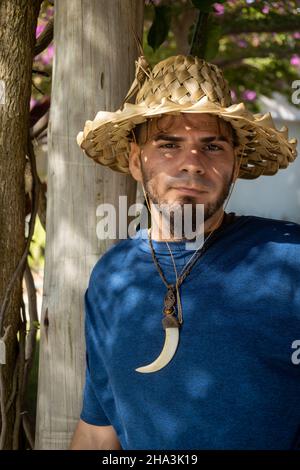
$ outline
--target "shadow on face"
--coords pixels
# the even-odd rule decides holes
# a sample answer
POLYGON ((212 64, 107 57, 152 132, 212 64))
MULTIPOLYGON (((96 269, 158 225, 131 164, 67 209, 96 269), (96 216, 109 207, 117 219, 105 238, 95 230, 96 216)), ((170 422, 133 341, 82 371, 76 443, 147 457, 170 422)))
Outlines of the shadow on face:
POLYGON ((166 204, 170 206, 189 204, 204 204, 205 210, 205 220, 221 207, 228 195, 232 181, 236 178, 235 158, 237 147, 235 139, 235 134, 230 124, 219 118, 209 114, 183 113, 178 115, 167 115, 149 120, 139 126, 136 132, 137 143, 131 143, 131 151, 129 161, 129 166, 132 176, 143 184, 151 201, 156 204, 166 204))

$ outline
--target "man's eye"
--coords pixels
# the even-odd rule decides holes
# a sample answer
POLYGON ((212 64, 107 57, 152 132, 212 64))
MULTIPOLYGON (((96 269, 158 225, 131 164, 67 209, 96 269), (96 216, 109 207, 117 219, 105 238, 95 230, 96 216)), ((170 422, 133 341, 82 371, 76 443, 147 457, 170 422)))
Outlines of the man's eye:
POLYGON ((173 143, 165 143, 167 144, 163 144, 159 145, 159 148, 168 149, 173 149, 178 147, 177 144, 173 143))
POLYGON ((219 151, 223 149, 219 146, 214 144, 209 144, 205 146, 204 149, 210 151, 219 151))

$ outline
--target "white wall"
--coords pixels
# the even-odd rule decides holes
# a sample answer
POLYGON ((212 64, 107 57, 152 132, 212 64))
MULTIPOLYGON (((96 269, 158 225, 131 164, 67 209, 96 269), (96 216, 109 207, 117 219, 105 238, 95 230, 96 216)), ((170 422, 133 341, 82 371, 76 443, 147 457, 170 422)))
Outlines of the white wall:
MULTIPOLYGON (((294 162, 290 164, 288 168, 281 170, 274 176, 262 176, 254 180, 246 180, 238 179, 225 212, 233 211, 240 215, 255 215, 270 218, 286 220, 292 221, 300 223, 300 143, 298 143, 298 151, 299 155, 294 162)), ((285 125, 289 128, 289 138, 294 137, 300 139, 299 135, 300 125, 300 106, 290 106, 281 95, 274 94, 274 100, 264 97, 261 100, 261 112, 265 112, 270 111, 274 120, 275 124, 278 129, 285 125)))

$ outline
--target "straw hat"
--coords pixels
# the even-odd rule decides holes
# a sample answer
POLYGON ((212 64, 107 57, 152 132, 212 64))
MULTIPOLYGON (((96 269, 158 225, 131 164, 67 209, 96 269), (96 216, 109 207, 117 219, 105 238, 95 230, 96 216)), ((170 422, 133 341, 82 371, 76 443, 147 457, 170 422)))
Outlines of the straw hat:
POLYGON ((136 70, 135 79, 126 97, 124 106, 115 112, 99 111, 93 121, 86 121, 83 132, 78 133, 77 142, 87 155, 95 161, 112 169, 124 173, 129 173, 128 158, 132 136, 132 128, 150 118, 158 117, 164 114, 195 113, 208 113, 216 116, 230 123, 235 130, 242 153, 238 178, 253 179, 263 175, 274 175, 280 169, 285 168, 297 157, 296 146, 296 139, 288 139, 288 131, 286 127, 277 131, 270 114, 253 114, 245 108, 243 103, 232 105, 230 91, 221 71, 217 66, 206 62, 198 57, 178 55, 170 57, 156 64, 152 70, 142 55, 136 62, 136 70), (127 100, 137 92, 135 104, 131 104, 127 100))

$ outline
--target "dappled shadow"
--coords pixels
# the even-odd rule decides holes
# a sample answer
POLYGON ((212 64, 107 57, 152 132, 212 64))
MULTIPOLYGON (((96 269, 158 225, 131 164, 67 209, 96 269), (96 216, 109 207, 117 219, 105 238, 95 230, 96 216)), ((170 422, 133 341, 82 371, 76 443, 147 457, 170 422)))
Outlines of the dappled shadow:
MULTIPOLYGON (((295 390, 300 391, 296 370, 291 362, 291 345, 299 328, 299 272, 298 267, 300 229, 296 224, 243 217, 227 228, 221 240, 212 245, 198 262, 182 286, 183 325, 180 334, 180 343, 175 355, 169 364, 158 372, 147 374, 136 373, 135 369, 153 361, 160 352, 165 338, 161 321, 165 288, 152 260, 147 241, 126 240, 106 253, 93 271, 91 287, 91 318, 93 329, 92 351, 97 351, 96 390, 107 415, 117 431, 123 448, 140 449, 192 448, 244 448, 264 448, 275 442, 283 448, 289 445, 291 437, 282 425, 282 417, 294 412, 293 422, 300 418, 295 390), (271 431, 257 435, 257 428, 270 427, 271 431), (108 383, 104 392, 97 383, 108 383), (267 423, 274 423, 274 428, 267 423)), ((156 242, 158 261, 164 260, 164 273, 171 283, 174 275, 171 260, 167 261, 164 249, 160 250, 156 242)), ((182 248, 173 251, 178 267, 186 254, 182 248)))

